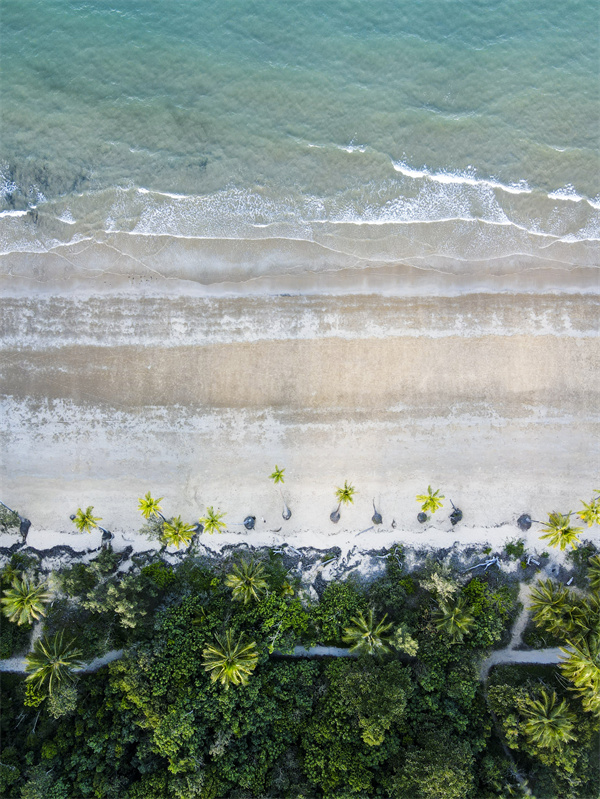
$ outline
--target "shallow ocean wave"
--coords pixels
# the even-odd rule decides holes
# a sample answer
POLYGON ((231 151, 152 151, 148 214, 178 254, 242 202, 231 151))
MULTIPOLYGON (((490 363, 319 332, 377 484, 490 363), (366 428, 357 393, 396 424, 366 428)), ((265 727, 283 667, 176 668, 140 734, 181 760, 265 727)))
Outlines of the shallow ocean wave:
MULTIPOLYGON (((91 191, 39 204, 35 217, 27 211, 12 211, 0 218, 0 252, 6 256, 12 253, 54 253, 69 260, 74 247, 100 245, 125 234, 133 240, 180 241, 200 246, 195 258, 180 248, 167 247, 164 254, 182 265, 180 277, 200 283, 235 282, 271 275, 334 272, 341 269, 368 270, 374 266, 403 264, 415 268, 468 276, 480 272, 481 278, 533 268, 563 268, 597 266, 600 214, 587 204, 552 200, 541 192, 516 195, 503 195, 486 183, 441 183, 401 176, 412 186, 400 194, 398 181, 387 181, 333 197, 272 196, 268 193, 231 188, 206 196, 181 195, 134 186, 98 192, 91 191), (229 242, 238 249, 235 257, 224 257, 218 245, 207 255, 202 242, 229 242), (315 245, 319 250, 303 250, 303 245, 315 245)), ((164 274, 163 263, 154 255, 146 262, 144 247, 140 253, 127 255, 128 266, 135 271, 137 259, 164 274)), ((113 247, 113 257, 120 257, 119 247, 113 247)))

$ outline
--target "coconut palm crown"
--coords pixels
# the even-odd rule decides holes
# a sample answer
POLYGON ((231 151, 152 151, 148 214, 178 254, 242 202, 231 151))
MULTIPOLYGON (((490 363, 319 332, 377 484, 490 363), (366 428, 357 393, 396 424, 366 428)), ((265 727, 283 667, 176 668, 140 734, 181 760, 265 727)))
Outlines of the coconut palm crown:
POLYGON ((178 550, 181 545, 188 546, 190 543, 195 531, 195 525, 185 524, 182 520, 180 515, 170 520, 164 522, 161 537, 162 542, 167 546, 176 546, 178 550))
POLYGON ((445 498, 445 496, 439 494, 439 489, 433 492, 431 486, 428 486, 428 493, 416 497, 417 501, 422 503, 421 507, 423 512, 431 511, 431 513, 435 513, 437 509, 441 508, 443 504, 441 500, 445 498))
POLYGON ((39 692, 51 695, 62 683, 71 683, 74 679, 73 669, 82 666, 81 651, 74 646, 74 639, 70 641, 64 641, 64 630, 52 636, 36 640, 33 646, 33 651, 26 656, 26 665, 25 670, 30 673, 26 680, 33 683, 39 692))
POLYGON ((268 477, 273 480, 275 484, 284 483, 284 476, 285 468, 280 469, 276 464, 275 467, 274 472, 268 477))
POLYGON ((573 691, 579 695, 584 710, 600 716, 600 635, 590 635, 576 642, 567 641, 569 649, 560 648, 564 655, 564 659, 560 662, 560 669, 563 675, 573 683, 573 691))
POLYGON ((589 558, 588 563, 587 576, 592 590, 597 592, 600 591, 600 555, 594 555, 589 558))
POLYGON ((531 589, 530 596, 531 601, 530 610, 535 612, 534 619, 538 622, 542 623, 552 621, 562 614, 566 603, 569 598, 569 590, 563 586, 553 583, 551 579, 539 580, 536 586, 531 589))
POLYGON ((239 564, 235 564, 231 573, 226 576, 225 584, 232 589, 232 595, 235 600, 242 601, 245 605, 254 600, 259 601, 267 589, 267 583, 263 576, 264 572, 263 565, 252 560, 249 561, 243 560, 239 564))
MULTIPOLYGON (((583 509, 577 513, 578 517, 590 527, 594 524, 600 525, 600 497, 596 497, 588 504, 582 501, 583 509)), ((600 491, 595 491, 597 495, 600 491)))
POLYGON ((215 512, 212 506, 207 507, 206 516, 199 519, 199 521, 204 527, 204 532, 210 534, 219 533, 226 528, 226 523, 221 520, 226 514, 223 512, 215 512))
POLYGON ((282 501, 284 505, 284 509, 282 515, 285 521, 290 519, 292 514, 290 509, 285 501, 281 487, 282 486, 278 484, 284 484, 284 476, 285 468, 280 468, 275 464, 275 469, 273 473, 268 477, 273 480, 275 485, 278 487, 282 501))
POLYGON ((559 546, 563 551, 569 544, 575 549, 580 542, 578 535, 582 532, 582 528, 572 527, 570 519, 571 512, 565 515, 555 512, 549 513, 549 521, 543 524, 547 532, 540 536, 540 539, 548 540, 551 546, 555 547, 559 546))
POLYGON ((370 607, 366 616, 361 612, 351 619, 351 624, 344 629, 343 642, 351 644, 350 651, 356 651, 361 653, 380 656, 390 651, 389 640, 392 623, 386 623, 387 613, 379 622, 374 619, 374 611, 370 607))
POLYGON ((88 506, 85 512, 79 507, 73 519, 74 524, 80 532, 86 532, 91 533, 92 529, 96 528, 98 525, 97 523, 102 520, 102 517, 93 517, 93 506, 88 506))
POLYGON ((258 655, 255 642, 244 644, 242 640, 243 634, 234 643, 232 630, 228 629, 223 637, 216 636, 216 644, 210 645, 203 650, 203 664, 206 672, 211 672, 211 678, 213 682, 219 681, 228 690, 231 685, 244 685, 248 682, 248 678, 258 663, 258 655))
POLYGON ((165 520, 161 510, 160 502, 162 501, 162 497, 157 499, 152 498, 150 491, 143 498, 139 498, 138 508, 144 518, 148 519, 153 516, 155 517, 159 517, 165 520))
POLYGON ((451 639, 455 643, 463 641, 464 635, 469 633, 475 621, 467 606, 466 596, 462 595, 456 599, 445 602, 440 600, 438 608, 433 612, 433 618, 437 628, 441 632, 446 633, 451 639))
POLYGON ((543 688, 539 699, 527 699, 521 712, 527 720, 524 726, 524 733, 534 745, 550 749, 560 748, 563 744, 576 740, 576 736, 572 732, 576 718, 575 714, 569 709, 567 702, 563 699, 560 703, 555 692, 547 693, 543 688))
POLYGON ((19 578, 15 576, 12 581, 12 587, 5 590, 1 602, 3 606, 3 613, 10 621, 15 622, 19 625, 31 623, 46 615, 43 605, 49 601, 51 596, 45 583, 35 584, 33 580, 26 577, 19 578))
POLYGON ((353 503, 353 498, 355 493, 357 493, 355 488, 350 484, 346 480, 342 488, 338 487, 335 492, 336 498, 340 504, 349 504, 353 503))

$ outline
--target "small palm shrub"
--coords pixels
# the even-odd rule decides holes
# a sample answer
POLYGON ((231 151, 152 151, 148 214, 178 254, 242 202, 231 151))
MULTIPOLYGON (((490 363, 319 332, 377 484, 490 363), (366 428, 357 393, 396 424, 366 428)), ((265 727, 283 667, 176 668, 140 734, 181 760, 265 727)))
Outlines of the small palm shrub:
POLYGON ((83 665, 80 657, 82 653, 74 644, 74 640, 64 641, 64 630, 51 637, 44 637, 34 642, 33 651, 26 656, 26 670, 29 674, 26 680, 32 683, 39 693, 45 693, 51 696, 61 685, 72 683, 75 678, 73 673, 74 669, 83 665))
POLYGON ((215 682, 219 681, 228 690, 231 685, 245 685, 258 662, 258 654, 255 642, 243 643, 243 633, 234 642, 233 631, 229 628, 223 637, 216 636, 216 643, 209 646, 203 650, 203 664, 206 672, 210 672, 211 680, 215 682))
POLYGON ((233 566, 232 572, 227 575, 225 583, 228 587, 232 588, 232 595, 235 600, 242 601, 245 605, 251 602, 260 600, 266 591, 268 586, 264 576, 264 566, 252 560, 248 561, 244 560, 233 566))
POLYGON ((24 576, 20 578, 16 577, 12 579, 12 587, 4 591, 4 595, 1 600, 4 615, 11 621, 21 625, 29 624, 46 615, 43 605, 50 600, 51 596, 45 583, 35 584, 33 580, 24 576))
POLYGON ((374 620, 374 612, 371 607, 367 612, 366 616, 361 612, 351 619, 350 625, 344 629, 343 641, 350 645, 350 651, 356 651, 362 654, 382 655, 390 651, 390 631, 393 623, 385 623, 387 614, 379 621, 374 620))

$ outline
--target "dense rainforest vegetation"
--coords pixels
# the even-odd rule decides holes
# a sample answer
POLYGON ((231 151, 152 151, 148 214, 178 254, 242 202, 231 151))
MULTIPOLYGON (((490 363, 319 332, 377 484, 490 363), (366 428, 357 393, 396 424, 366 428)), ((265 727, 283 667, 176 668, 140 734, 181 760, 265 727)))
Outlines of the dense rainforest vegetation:
MULTIPOLYGON (((119 570, 123 556, 105 548, 90 564, 76 563, 44 579, 34 553, 16 553, 1 573, 4 611, 0 645, 3 659, 25 651, 37 617, 45 626, 28 659, 29 675, 2 673, 0 796, 24 799, 99 797, 103 799, 218 799, 222 797, 388 797, 392 799, 488 799, 520 795, 565 799, 598 796, 600 689, 599 634, 599 559, 594 547, 583 545, 570 555, 576 579, 572 589, 535 574, 535 565, 522 566, 531 580, 534 623, 539 645, 568 647, 563 666, 503 666, 492 669, 487 683, 480 680, 480 665, 491 649, 506 645, 518 608, 518 580, 495 567, 464 572, 422 555, 409 571, 401 546, 378 561, 385 566, 374 580, 315 581, 318 595, 303 588, 291 552, 230 553, 218 560, 199 556, 193 547, 173 565, 162 553, 139 555, 119 570), (292 658, 294 646, 318 644, 351 648, 353 657, 292 658), (123 649, 123 656, 91 673, 72 669, 111 649, 123 649)), ((312 554, 326 562, 333 555, 312 554)))

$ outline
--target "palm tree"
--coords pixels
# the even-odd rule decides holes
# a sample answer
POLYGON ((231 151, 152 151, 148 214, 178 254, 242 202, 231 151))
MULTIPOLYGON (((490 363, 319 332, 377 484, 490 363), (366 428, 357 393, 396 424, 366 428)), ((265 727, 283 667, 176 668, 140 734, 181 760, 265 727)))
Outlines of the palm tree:
POLYGON ((253 600, 259 601, 267 588, 267 583, 263 576, 264 572, 263 565, 252 560, 248 561, 242 560, 240 564, 233 565, 233 571, 226 576, 225 584, 229 587, 233 589, 232 594, 234 600, 242 601, 245 605, 248 604, 253 600))
POLYGON ((545 580, 539 580, 536 586, 531 589, 530 597, 531 601, 530 610, 535 612, 534 618, 536 622, 543 623, 551 623, 561 616, 566 603, 569 598, 569 592, 564 586, 560 586, 549 579, 545 580))
POLYGON ((42 616, 46 616, 43 605, 50 600, 51 595, 46 589, 46 584, 42 583, 35 585, 33 581, 26 577, 19 578, 15 576, 12 581, 12 587, 5 590, 1 602, 4 606, 3 613, 9 620, 18 624, 30 624, 33 620, 37 621, 42 616))
POLYGON ((211 678, 212 682, 220 681, 227 691, 230 685, 245 685, 248 681, 248 677, 255 668, 258 662, 258 655, 255 642, 251 642, 244 645, 242 642, 243 632, 239 637, 236 643, 233 642, 233 631, 229 628, 225 634, 225 639, 216 636, 216 644, 210 645, 203 650, 203 664, 206 672, 211 672, 211 678))
POLYGON ((85 512, 80 508, 78 508, 77 513, 70 517, 79 531, 91 533, 92 529, 98 527, 97 522, 101 520, 101 517, 94 517, 92 513, 93 511, 93 506, 88 506, 85 512))
POLYGON ((600 591, 600 555, 594 555, 589 558, 588 563, 588 572, 587 574, 591 589, 594 591, 600 591))
POLYGON ((443 504, 441 500, 445 498, 444 495, 439 495, 439 489, 433 492, 431 486, 428 486, 428 493, 416 497, 417 501, 422 503, 421 509, 424 512, 430 511, 431 513, 435 513, 437 509, 441 508, 443 504))
POLYGON ((168 521, 164 521, 161 536, 161 540, 165 546, 176 546, 178 550, 181 545, 188 546, 197 528, 193 525, 185 524, 182 520, 180 515, 168 521))
POLYGON ((549 521, 542 524, 548 531, 539 538, 549 540, 550 545, 554 547, 559 546, 561 550, 565 549, 567 545, 571 545, 575 549, 580 542, 578 535, 582 532, 582 528, 571 527, 570 518, 572 511, 565 515, 555 512, 549 513, 549 521))
POLYGON ((343 488, 338 487, 335 492, 336 498, 338 501, 338 505, 335 511, 330 514, 330 518, 332 522, 337 523, 340 519, 340 508, 343 503, 344 505, 353 503, 353 497, 357 490, 346 480, 343 488))
POLYGON ((474 623, 475 619, 468 609, 465 595, 461 595, 456 599, 445 602, 440 600, 438 608, 434 611, 433 616, 436 626, 439 631, 447 634, 454 643, 463 641, 464 635, 469 633, 474 623))
POLYGON ((562 674, 573 683, 573 689, 580 697, 584 710, 600 715, 600 636, 592 634, 576 642, 568 641, 567 643, 570 649, 561 649, 566 656, 560 664, 562 674))
MULTIPOLYGON (((600 525, 600 497, 596 497, 592 499, 590 504, 587 504, 581 500, 581 503, 585 508, 577 514, 582 521, 586 523, 590 528, 594 523, 600 525)), ((600 494, 600 490, 598 490, 594 493, 600 494)))
POLYGON ((151 493, 148 492, 143 498, 139 498, 139 503, 138 508, 145 519, 148 520, 151 516, 155 518, 160 518, 163 522, 167 521, 161 511, 161 507, 159 503, 163 500, 160 498, 156 499, 152 498, 151 493))
POLYGON ((374 611, 370 607, 366 619, 361 611, 351 619, 351 625, 345 628, 342 640, 348 644, 352 644, 349 651, 356 651, 362 654, 381 655, 390 651, 389 641, 390 637, 389 631, 392 627, 392 623, 385 623, 387 614, 377 623, 374 618, 374 611))
POLYGON ((567 703, 564 699, 559 703, 555 691, 548 693, 542 688, 540 699, 534 699, 528 698, 521 712, 527 720, 524 726, 524 733, 532 744, 545 748, 552 749, 560 748, 564 744, 577 739, 572 732, 576 716, 569 708, 567 703))
POLYGON ((26 679, 34 684, 39 693, 47 692, 50 696, 57 687, 62 683, 70 683, 74 681, 73 669, 82 666, 84 662, 79 659, 82 653, 74 645, 74 640, 64 642, 64 630, 50 638, 46 637, 36 640, 33 646, 33 651, 26 656, 27 663, 25 669, 30 674, 26 679))
POLYGON ((204 526, 204 533, 214 534, 215 532, 220 533, 222 529, 226 529, 226 523, 221 520, 227 514, 223 513, 215 512, 212 506, 207 508, 206 517, 200 518, 199 522, 204 526))
POLYGON ((280 494, 284 507, 282 515, 284 520, 289 520, 292 514, 284 499, 281 487, 279 484, 284 484, 284 476, 285 468, 279 469, 277 465, 275 465, 275 469, 273 473, 269 476, 274 482, 278 487, 280 494))

